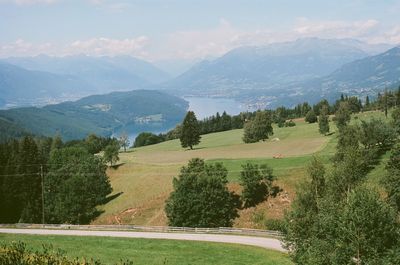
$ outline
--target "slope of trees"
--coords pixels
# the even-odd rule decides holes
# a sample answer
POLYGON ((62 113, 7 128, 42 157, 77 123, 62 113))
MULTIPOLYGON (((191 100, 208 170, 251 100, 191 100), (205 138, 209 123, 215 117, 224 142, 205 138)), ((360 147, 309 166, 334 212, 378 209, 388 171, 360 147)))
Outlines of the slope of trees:
POLYGON ((19 222, 36 223, 48 222, 63 223, 88 223, 96 214, 95 206, 101 203, 110 192, 111 188, 105 173, 106 166, 104 160, 93 154, 102 150, 106 144, 114 144, 116 140, 98 137, 90 134, 85 140, 63 143, 60 137, 50 138, 34 138, 30 136, 26 136, 20 140, 14 140, 0 144, 0 223, 15 223, 19 222))
POLYGON ((328 173, 321 161, 315 157, 308 168, 309 180, 301 185, 297 192, 297 196, 292 205, 292 210, 285 215, 285 234, 284 241, 295 264, 397 264, 400 257, 400 231, 398 203, 398 164, 398 146, 393 148, 391 157, 388 163, 386 176, 382 181, 388 195, 387 199, 377 190, 366 184, 367 174, 374 166, 384 152, 392 147, 394 143, 393 128, 389 128, 387 124, 376 120, 365 122, 360 125, 348 125, 347 106, 340 105, 341 110, 337 113, 340 128, 338 139, 337 152, 334 157, 332 170, 328 173))

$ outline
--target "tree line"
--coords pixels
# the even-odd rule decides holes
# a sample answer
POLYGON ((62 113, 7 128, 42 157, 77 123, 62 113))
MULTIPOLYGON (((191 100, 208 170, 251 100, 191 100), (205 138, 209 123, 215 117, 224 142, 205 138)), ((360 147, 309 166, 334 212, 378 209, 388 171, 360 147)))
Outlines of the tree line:
POLYGON ((99 137, 94 135, 90 135, 85 139, 63 143, 60 135, 52 138, 25 136, 21 139, 14 139, 0 144, 0 223, 15 223, 19 222, 34 223, 68 223, 75 224, 89 223, 98 213, 96 206, 103 203, 112 190, 109 180, 106 174, 107 163, 114 163, 118 157, 119 144, 116 139, 99 137), (100 151, 105 151, 103 156, 98 155, 100 151))
MULTIPOLYGON (((283 107, 279 107, 274 110, 263 110, 262 119, 268 123, 275 123, 279 127, 291 127, 296 125, 293 119, 300 118, 305 118, 306 122, 313 123, 318 122, 321 134, 325 134, 329 133, 329 115, 333 115, 342 108, 344 108, 351 113, 358 113, 362 111, 381 110, 387 114, 387 110, 400 105, 400 87, 395 91, 388 90, 383 93, 379 93, 373 100, 367 95, 363 102, 360 98, 353 96, 342 95, 335 102, 331 104, 325 99, 313 105, 306 102, 299 104, 292 108, 283 107)), ((217 111, 216 115, 197 121, 196 130, 196 134, 202 135, 229 130, 247 128, 247 132, 242 139, 246 142, 249 143, 267 139, 268 138, 256 136, 262 134, 272 135, 273 133, 270 128, 263 128, 264 132, 261 133, 255 122, 251 121, 261 119, 260 115, 256 118, 258 111, 252 112, 243 112, 237 115, 230 115, 225 112, 220 115, 217 111)), ((157 135, 149 132, 140 133, 135 140, 133 147, 137 147, 155 144, 169 140, 178 139, 182 137, 183 124, 178 124, 175 128, 166 133, 161 133, 157 135)))

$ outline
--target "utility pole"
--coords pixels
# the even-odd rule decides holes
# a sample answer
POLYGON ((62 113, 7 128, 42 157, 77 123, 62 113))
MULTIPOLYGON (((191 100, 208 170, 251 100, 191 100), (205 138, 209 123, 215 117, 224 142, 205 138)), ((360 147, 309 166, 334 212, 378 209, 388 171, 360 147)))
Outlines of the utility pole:
POLYGON ((45 221, 45 214, 44 203, 45 205, 44 200, 44 178, 43 169, 43 165, 41 165, 40 168, 41 181, 42 191, 42 224, 44 227, 45 221))

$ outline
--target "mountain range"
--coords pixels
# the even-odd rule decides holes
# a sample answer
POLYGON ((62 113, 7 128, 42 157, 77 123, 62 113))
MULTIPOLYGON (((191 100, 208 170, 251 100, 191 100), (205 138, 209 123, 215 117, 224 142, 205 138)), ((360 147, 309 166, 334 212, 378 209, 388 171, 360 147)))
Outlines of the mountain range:
POLYGON ((169 75, 153 65, 144 61, 130 56, 102 57, 76 56, 54 57, 43 55, 32 57, 12 57, 3 59, 0 65, 0 106, 7 104, 10 106, 33 105, 43 105, 50 103, 80 98, 88 95, 95 94, 108 93, 114 91, 127 91, 136 89, 151 88, 156 84, 163 82, 169 79, 169 75))
POLYGON ((74 56, 58 57, 41 56, 22 58, 12 57, 4 59, 0 66, 0 107, 6 108, 15 106, 42 105, 80 98, 87 95, 107 93, 114 91, 125 91, 137 89, 151 89, 164 90, 179 97, 188 96, 199 96, 233 98, 247 104, 254 104, 260 107, 274 107, 278 105, 291 105, 307 99, 311 103, 325 97, 332 99, 341 93, 358 95, 373 94, 388 87, 396 86, 399 80, 397 70, 400 65, 397 47, 389 50, 389 45, 383 44, 371 45, 357 40, 347 39, 328 39, 306 38, 290 42, 269 44, 264 46, 237 48, 214 60, 206 60, 196 64, 184 73, 174 78, 150 63, 129 56, 103 57, 74 56))

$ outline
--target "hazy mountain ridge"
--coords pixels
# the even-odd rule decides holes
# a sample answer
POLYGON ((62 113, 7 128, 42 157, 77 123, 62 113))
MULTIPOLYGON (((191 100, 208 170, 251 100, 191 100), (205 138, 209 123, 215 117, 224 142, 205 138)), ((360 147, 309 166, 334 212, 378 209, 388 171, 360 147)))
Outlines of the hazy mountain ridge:
POLYGON ((83 80, 73 76, 63 75, 39 71, 32 71, 10 64, 4 62, 0 62, 0 107, 7 105, 5 104, 14 105, 49 104, 53 100, 57 98, 59 99, 84 96, 95 92, 95 88, 83 80))
POLYGON ((0 111, 0 119, 19 128, 23 128, 24 130, 38 135, 53 136, 58 132, 67 140, 81 138, 85 137, 88 133, 94 133, 105 136, 109 136, 122 130, 126 127, 131 131, 133 130, 139 132, 150 129, 159 130, 175 126, 182 119, 186 112, 188 106, 186 101, 177 97, 166 94, 162 92, 151 90, 136 90, 127 92, 114 92, 109 94, 90 96, 74 102, 64 102, 59 104, 46 106, 42 108, 33 107, 4 110, 0 111))
POLYGON ((307 82, 297 87, 298 91, 308 91, 316 92, 318 91, 322 94, 329 94, 333 91, 346 94, 361 95, 373 94, 386 88, 392 88, 397 86, 400 82, 400 46, 391 49, 383 53, 358 60, 344 65, 328 76, 307 82))
POLYGON ((164 85, 169 89, 181 92, 185 94, 198 94, 203 95, 209 93, 209 95, 235 93, 234 90, 247 89, 276 89, 283 88, 289 84, 324 76, 329 74, 344 64, 359 59, 367 57, 368 53, 357 47, 352 46, 343 40, 329 40, 312 38, 298 40, 293 42, 279 43, 272 44, 260 47, 243 47, 235 49, 215 60, 211 61, 204 61, 196 65, 180 76, 168 82, 164 85))
POLYGON ((44 55, 33 57, 12 57, 4 59, 0 66, 0 70, 1 74, 0 79, 1 89, 7 97, 0 97, 4 101, 13 103, 17 105, 45 105, 53 100, 57 102, 74 99, 93 94, 108 93, 115 91, 128 91, 136 89, 153 88, 154 84, 166 81, 170 76, 150 63, 128 56, 104 57, 74 56, 60 57, 52 57, 44 55), (2 69, 2 65, 6 65, 10 68, 18 69, 20 73, 14 75, 6 70, 2 69))

